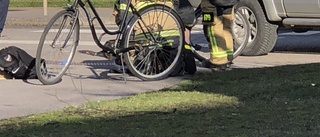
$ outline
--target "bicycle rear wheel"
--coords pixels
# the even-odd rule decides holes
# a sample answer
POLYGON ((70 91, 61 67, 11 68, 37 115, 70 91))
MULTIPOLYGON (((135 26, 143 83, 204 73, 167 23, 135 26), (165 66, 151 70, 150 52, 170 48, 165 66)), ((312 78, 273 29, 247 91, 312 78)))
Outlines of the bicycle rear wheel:
POLYGON ((130 23, 131 28, 126 32, 125 39, 124 47, 127 48, 133 46, 135 49, 128 52, 124 53, 124 60, 130 71, 134 75, 143 80, 151 81, 156 80, 160 80, 168 77, 173 71, 178 63, 179 59, 181 55, 182 47, 184 43, 184 27, 181 20, 178 15, 173 9, 161 4, 153 4, 155 5, 150 5, 138 11, 140 12, 141 18, 133 18, 130 23))
POLYGON ((245 18, 243 14, 239 12, 237 12, 235 13, 235 17, 236 19, 234 21, 232 34, 234 39, 234 52, 233 57, 234 59, 239 56, 240 56, 243 51, 246 47, 248 43, 249 38, 249 34, 250 28, 249 23, 245 18))
POLYGON ((54 16, 52 18, 47 25, 44 30, 38 45, 36 57, 36 71, 38 78, 43 84, 47 85, 54 84, 60 81, 62 77, 68 68, 74 56, 79 39, 79 21, 74 11, 68 11, 64 10, 59 12, 54 16))

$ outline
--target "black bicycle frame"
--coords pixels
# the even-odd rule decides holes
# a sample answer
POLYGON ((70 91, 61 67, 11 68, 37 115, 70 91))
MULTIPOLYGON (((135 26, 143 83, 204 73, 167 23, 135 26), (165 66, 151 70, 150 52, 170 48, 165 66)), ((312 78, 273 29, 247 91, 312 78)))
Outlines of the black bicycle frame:
POLYGON ((100 26, 104 32, 104 33, 100 35, 103 35, 107 34, 112 35, 117 35, 117 37, 115 43, 117 45, 118 45, 126 28, 126 23, 129 10, 130 7, 132 11, 132 12, 139 16, 140 18, 140 15, 131 3, 132 0, 128 0, 127 3, 128 7, 127 5, 124 16, 124 20, 121 23, 118 30, 113 32, 108 30, 104 24, 98 13, 90 0, 86 0, 86 2, 89 6, 94 16, 94 18, 93 19, 89 12, 90 11, 86 8, 85 4, 86 5, 82 0, 75 0, 73 4, 65 10, 70 10, 75 12, 76 15, 79 12, 77 6, 79 5, 84 11, 88 20, 89 26, 92 33, 92 38, 93 36, 94 41, 102 50, 116 54, 122 53, 134 49, 134 47, 124 48, 115 48, 118 46, 112 47, 103 45, 99 39, 97 35, 95 27, 93 23, 93 22, 96 18, 100 26))

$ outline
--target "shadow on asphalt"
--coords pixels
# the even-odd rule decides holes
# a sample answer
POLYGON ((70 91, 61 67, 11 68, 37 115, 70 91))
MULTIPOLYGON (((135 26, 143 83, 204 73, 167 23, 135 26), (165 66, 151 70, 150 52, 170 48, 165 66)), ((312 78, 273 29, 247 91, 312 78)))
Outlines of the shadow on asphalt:
POLYGON ((273 48, 272 52, 288 52, 305 53, 309 54, 310 53, 316 53, 320 52, 320 38, 319 40, 320 35, 320 31, 310 31, 302 33, 296 33, 289 30, 280 30, 278 34, 278 39, 275 47, 273 48))
POLYGON ((73 71, 68 72, 67 70, 66 76, 69 76, 75 79, 104 79, 108 80, 125 81, 125 80, 128 81, 143 82, 142 81, 131 74, 128 69, 124 69, 125 74, 124 72, 123 74, 123 70, 122 66, 115 64, 113 60, 109 60, 105 59, 107 60, 86 60, 82 61, 82 65, 86 66, 86 68, 90 70, 92 75, 83 75, 75 73, 71 72, 73 71))

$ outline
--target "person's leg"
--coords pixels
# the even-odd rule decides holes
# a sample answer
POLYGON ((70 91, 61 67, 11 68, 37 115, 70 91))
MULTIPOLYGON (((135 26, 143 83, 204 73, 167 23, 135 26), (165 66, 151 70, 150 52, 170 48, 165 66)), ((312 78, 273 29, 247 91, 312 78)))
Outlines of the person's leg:
POLYGON ((177 12, 181 18, 184 24, 187 28, 185 30, 185 42, 186 44, 190 44, 190 28, 194 25, 195 21, 195 15, 193 7, 189 1, 187 0, 174 0, 173 2, 174 8, 177 12))
POLYGON ((208 42, 209 42, 210 55, 210 59, 209 60, 211 64, 218 65, 224 65, 228 63, 228 52, 232 52, 233 51, 228 51, 229 49, 227 46, 225 39, 224 31, 223 16, 223 9, 219 7, 217 7, 210 3, 209 0, 202 0, 201 5, 202 10, 203 14, 203 27, 204 33, 208 42))
POLYGON ((4 27, 7 15, 9 4, 9 0, 0 0, 0 35, 1 37, 1 32, 2 32, 4 27))
POLYGON ((196 71, 196 65, 193 53, 191 50, 190 39, 191 33, 191 29, 195 22, 195 13, 193 7, 189 1, 187 0, 174 0, 173 2, 174 8, 177 12, 181 18, 186 28, 185 27, 184 37, 185 35, 184 44, 183 57, 185 65, 185 72, 187 72, 189 74, 194 74, 196 71))
POLYGON ((228 61, 231 62, 232 62, 233 58, 233 47, 234 43, 233 42, 232 29, 233 21, 235 17, 234 16, 234 10, 233 6, 229 6, 231 7, 225 7, 223 10, 223 32, 224 38, 226 42, 226 45, 228 57, 228 61))

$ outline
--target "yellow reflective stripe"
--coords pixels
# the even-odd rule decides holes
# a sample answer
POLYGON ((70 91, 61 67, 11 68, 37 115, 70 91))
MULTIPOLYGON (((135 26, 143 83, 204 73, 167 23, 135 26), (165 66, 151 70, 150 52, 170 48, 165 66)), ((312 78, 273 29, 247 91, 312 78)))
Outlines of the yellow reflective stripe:
POLYGON ((218 47, 215 36, 214 31, 212 29, 211 25, 208 25, 207 28, 207 32, 209 36, 208 36, 210 40, 211 49, 212 49, 211 53, 219 52, 218 51, 218 47))
MULTIPOLYGON (((170 2, 163 2, 159 1, 161 2, 157 1, 155 2, 151 2, 147 1, 149 2, 139 2, 135 5, 133 6, 136 7, 136 10, 139 10, 149 5, 156 4, 156 3, 163 4, 169 6, 167 5, 172 5, 172 3, 170 2)), ((119 4, 115 2, 115 6, 116 6, 118 10, 126 10, 127 4, 125 3, 120 3, 120 6, 119 4)), ((128 11, 131 12, 132 12, 132 10, 130 7, 128 11)))
MULTIPOLYGON (((164 38, 168 37, 170 37, 174 36, 172 37, 180 36, 177 30, 163 30, 165 31, 161 31, 160 35, 162 35, 160 36, 164 38)), ((134 36, 134 38, 135 40, 144 39, 147 37, 150 37, 150 33, 146 33, 146 34, 141 33, 134 36)), ((166 44, 170 45, 171 46, 173 45, 174 41, 174 39, 169 38, 167 39, 166 40, 166 44)), ((158 34, 158 32, 153 32, 153 35, 156 37, 158 37, 159 32, 158 34)), ((190 48, 191 50, 191 47, 190 48)))
POLYGON ((210 55, 211 53, 211 57, 219 57, 217 58, 226 57, 228 56, 227 52, 223 51, 225 52, 212 53, 211 51, 210 55))
POLYGON ((185 44, 184 47, 185 49, 190 50, 191 50, 191 46, 187 44, 185 44))
MULTIPOLYGON (((164 30, 160 32, 160 35, 162 37, 179 36, 180 36, 179 33, 179 31, 177 30, 164 30)), ((145 35, 149 36, 147 35, 150 35, 147 31, 146 34, 141 33, 142 34, 138 34, 134 37, 136 38, 140 38, 143 37, 144 39, 145 35)), ((153 35, 157 36, 159 33, 159 32, 153 32, 153 35)))
MULTIPOLYGON (((120 10, 126 10, 127 6, 126 4, 122 3, 121 3, 119 7, 120 10)), ((129 12, 132 12, 131 8, 129 8, 129 12)))
MULTIPOLYGON (((157 3, 168 5, 169 3, 171 6, 171 2, 167 2, 168 4, 161 2, 151 2, 147 1, 149 2, 139 2, 135 5, 133 6, 135 6, 137 10, 139 10, 149 5, 151 5, 157 3)), ((126 3, 122 3, 121 2, 119 10, 120 9, 121 10, 125 10, 127 6, 126 3)), ((129 12, 133 12, 132 11, 129 7, 129 12)), ((120 5, 116 4, 117 7, 119 7, 119 6, 120 5)))
POLYGON ((167 42, 171 44, 175 41, 173 39, 171 39, 167 40, 167 42))
POLYGON ((179 31, 177 30, 163 30, 162 32, 161 30, 161 34, 160 32, 161 36, 165 37, 174 36, 179 36, 179 31))

